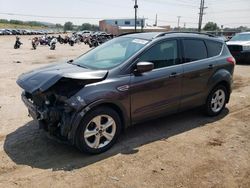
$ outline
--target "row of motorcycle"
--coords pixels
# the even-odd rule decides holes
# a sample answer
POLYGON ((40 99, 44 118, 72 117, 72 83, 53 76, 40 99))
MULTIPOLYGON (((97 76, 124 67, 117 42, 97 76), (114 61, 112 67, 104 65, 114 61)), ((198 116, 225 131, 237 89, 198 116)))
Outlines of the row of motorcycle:
MULTIPOLYGON (((56 49, 56 45, 57 43, 64 44, 69 44, 70 46, 74 46, 75 44, 79 44, 83 43, 87 45, 89 45, 90 48, 95 47, 96 47, 109 40, 113 38, 114 36, 110 34, 100 34, 86 35, 82 35, 74 33, 70 36, 67 35, 63 37, 61 35, 55 36, 49 36, 45 35, 41 37, 36 37, 32 38, 31 42, 32 46, 32 49, 36 50, 38 45, 46 46, 47 45, 49 46, 50 50, 54 50, 56 49)), ((16 43, 15 41, 14 48, 16 49, 20 48, 20 47, 23 43, 21 42, 19 37, 17 35, 16 39, 16 43)))

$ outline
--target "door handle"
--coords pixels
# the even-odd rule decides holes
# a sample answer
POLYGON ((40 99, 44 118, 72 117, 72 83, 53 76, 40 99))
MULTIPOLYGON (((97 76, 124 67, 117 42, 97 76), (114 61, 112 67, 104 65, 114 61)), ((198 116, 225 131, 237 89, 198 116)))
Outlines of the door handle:
POLYGON ((170 78, 174 78, 180 75, 179 73, 174 72, 170 74, 169 77, 170 78))
POLYGON ((213 69, 214 67, 214 65, 213 64, 209 64, 208 69, 213 69))

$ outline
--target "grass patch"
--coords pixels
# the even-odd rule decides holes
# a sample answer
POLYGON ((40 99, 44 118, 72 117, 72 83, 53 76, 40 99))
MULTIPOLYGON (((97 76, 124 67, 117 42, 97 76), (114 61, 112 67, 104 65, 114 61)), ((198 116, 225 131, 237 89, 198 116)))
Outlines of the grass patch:
POLYGON ((36 26, 24 25, 16 24, 4 23, 0 23, 0 29, 32 29, 37 30, 48 29, 47 27, 43 26, 36 26))

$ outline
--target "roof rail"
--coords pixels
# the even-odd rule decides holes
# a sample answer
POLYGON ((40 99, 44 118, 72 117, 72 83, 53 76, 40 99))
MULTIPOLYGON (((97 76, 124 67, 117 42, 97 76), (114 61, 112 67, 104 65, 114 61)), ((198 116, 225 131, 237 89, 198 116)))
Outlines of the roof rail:
POLYGON ((142 32, 134 32, 136 31, 133 32, 123 33, 117 36, 122 36, 126 35, 140 33, 144 33, 142 32))
POLYGON ((206 35, 210 37, 216 37, 213 35, 208 33, 194 32, 189 32, 183 31, 185 32, 177 31, 172 31, 168 32, 163 32, 155 36, 154 38, 160 37, 164 36, 168 34, 180 33, 184 33, 197 34, 206 35))

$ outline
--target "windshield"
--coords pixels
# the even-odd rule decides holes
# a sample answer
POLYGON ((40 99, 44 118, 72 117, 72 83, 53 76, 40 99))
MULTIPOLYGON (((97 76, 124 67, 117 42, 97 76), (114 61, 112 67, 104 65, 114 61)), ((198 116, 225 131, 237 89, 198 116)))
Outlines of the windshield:
POLYGON ((250 41, 250 34, 238 34, 233 37, 232 38, 230 41, 250 41))
POLYGON ((129 58, 147 44, 149 42, 146 40, 132 38, 120 37, 111 40, 99 46, 74 60, 73 64, 74 64, 91 69, 110 69, 119 65, 129 58))

